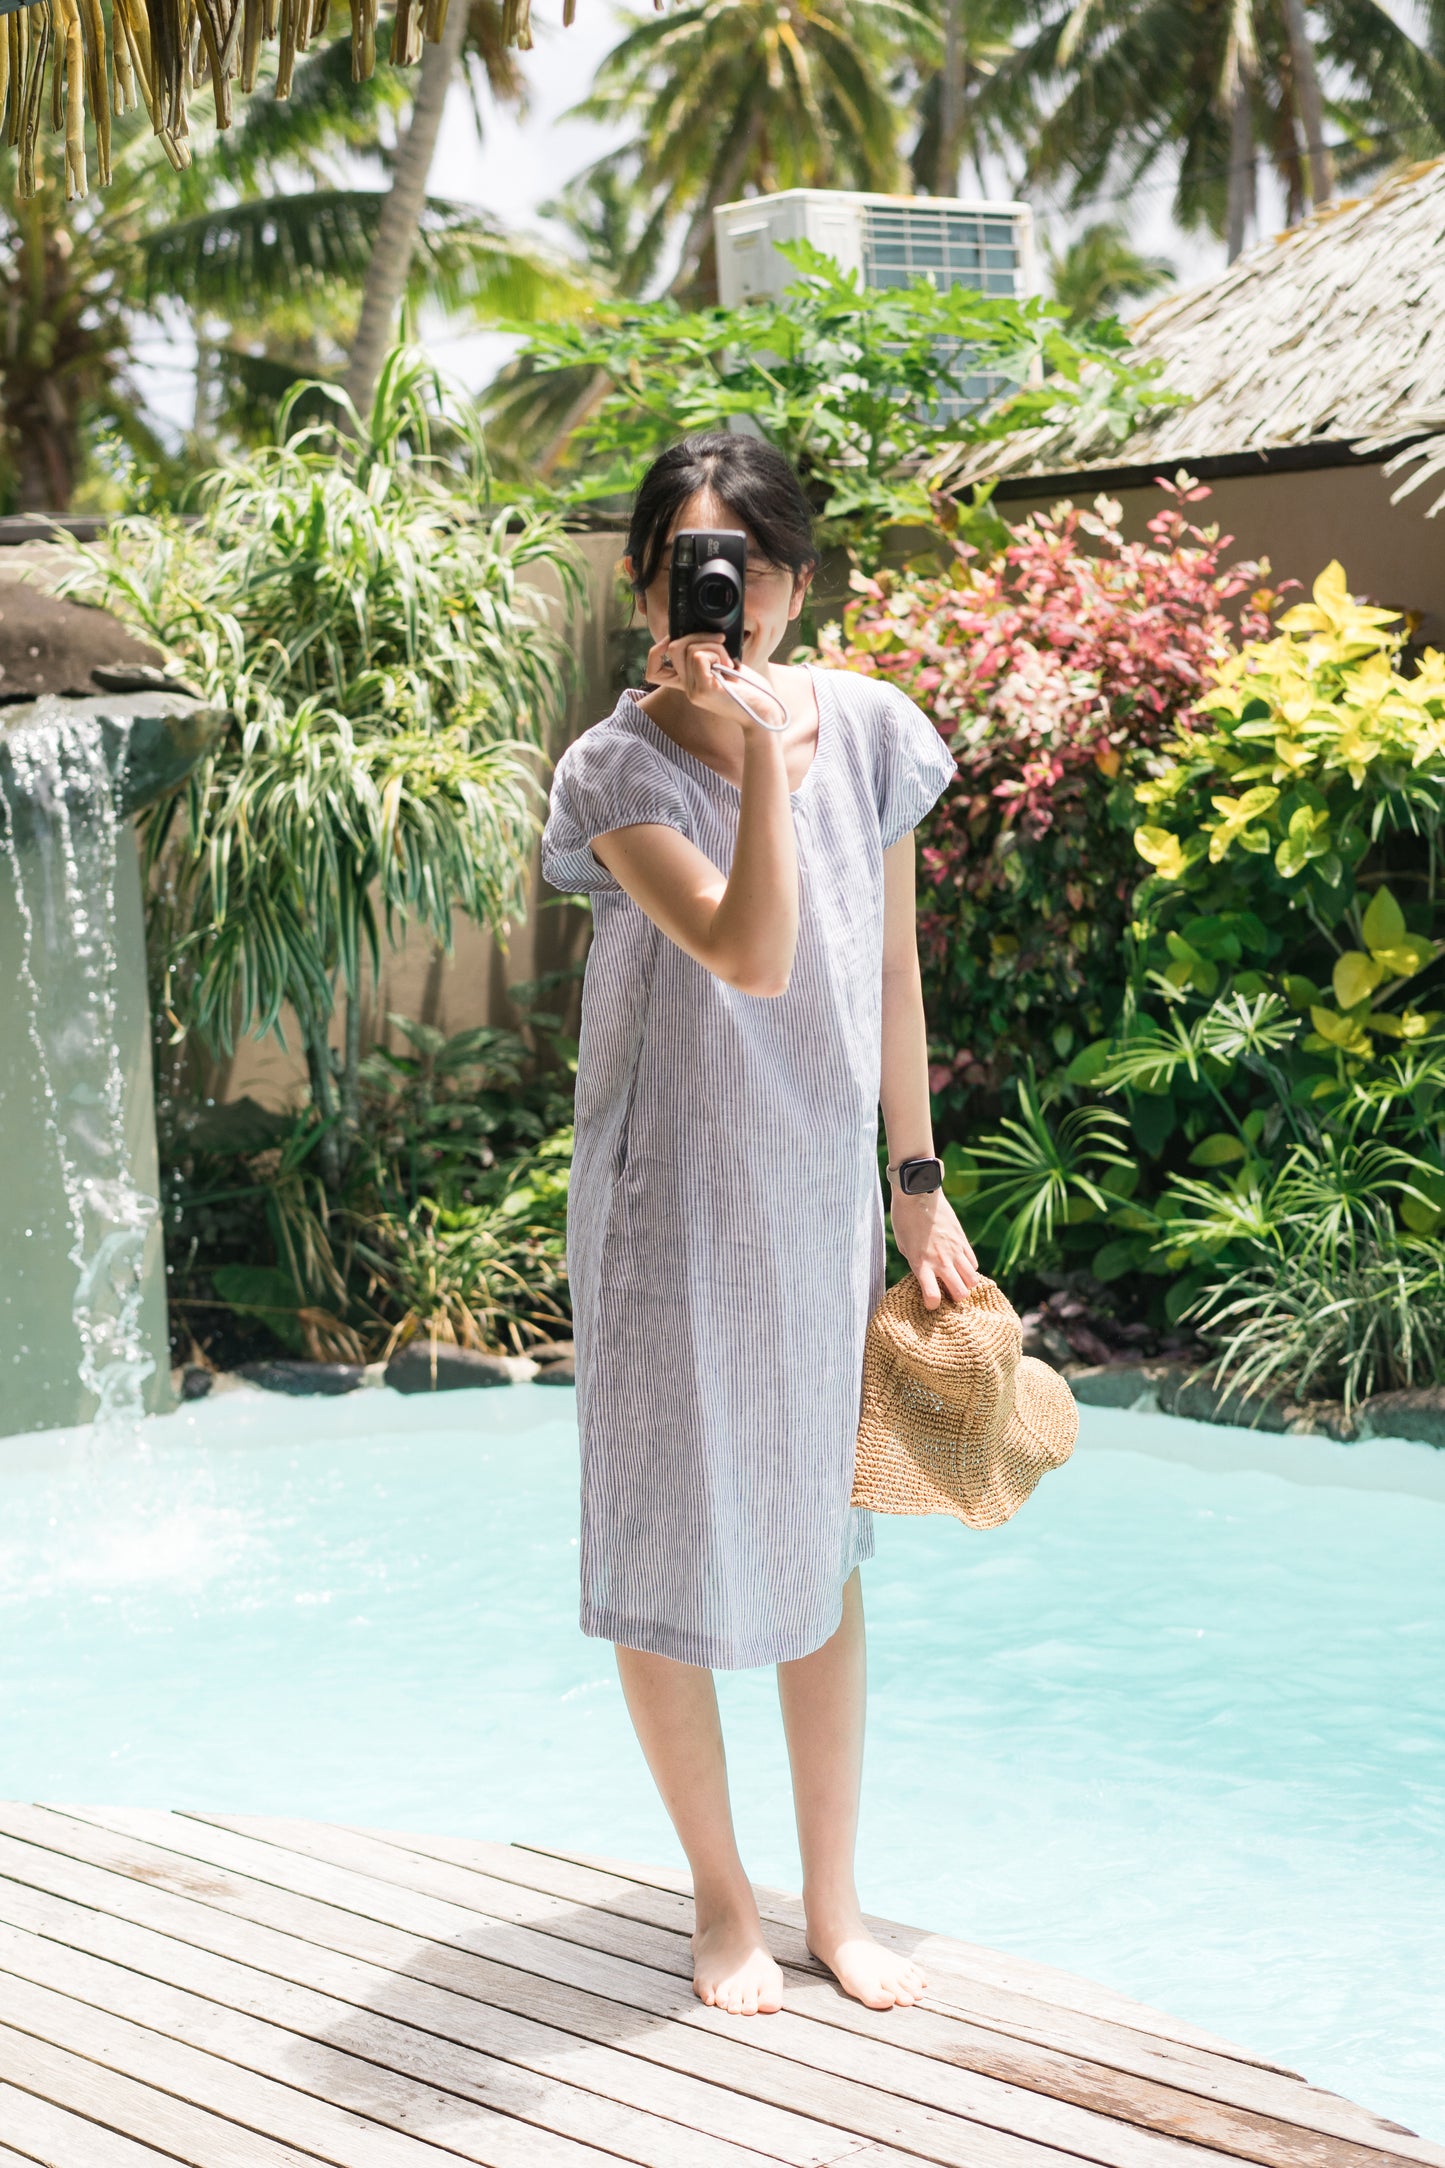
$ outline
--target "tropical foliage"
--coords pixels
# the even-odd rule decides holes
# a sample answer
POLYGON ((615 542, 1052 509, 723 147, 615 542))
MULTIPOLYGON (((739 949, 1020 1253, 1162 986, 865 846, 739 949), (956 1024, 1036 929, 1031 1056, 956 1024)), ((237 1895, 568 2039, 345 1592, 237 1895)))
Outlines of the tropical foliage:
POLYGON ((783 249, 800 274, 779 302, 687 311, 668 300, 603 311, 588 322, 534 328, 526 353, 534 386, 552 373, 598 386, 572 435, 569 464, 556 477, 571 502, 613 499, 630 490, 658 449, 691 430, 748 422, 785 450, 817 505, 824 541, 845 542, 871 563, 889 525, 934 517, 926 463, 961 443, 1024 428, 1086 399, 1112 416, 1122 437, 1158 394, 1120 352, 1118 336, 1107 331, 1067 337, 1050 305, 937 288, 925 279, 898 289, 872 290, 804 242, 783 249), (959 398, 960 361, 966 364, 974 397, 959 398), (1082 388, 1078 379, 1085 359, 1095 364, 1082 388))
MULTIPOLYGON (((65 510, 85 474, 87 438, 126 446, 129 466, 161 498, 177 495, 184 475, 146 422, 134 364, 137 345, 185 311, 195 329, 202 359, 197 432, 226 440, 253 433, 253 411, 269 438, 278 400, 295 381, 336 366, 345 350, 386 194, 365 171, 383 153, 383 127, 404 101, 399 78, 387 71, 362 84, 352 83, 350 39, 319 47, 298 65, 285 102, 263 86, 229 136, 197 135, 205 154, 178 173, 156 161, 140 115, 127 114, 112 124, 110 185, 87 202, 67 207, 61 182, 52 174, 28 198, 18 194, 15 153, 0 152, 0 379, 4 495, 16 510, 65 510)), ((410 294, 472 316, 523 311, 538 317, 578 304, 578 277, 539 246, 518 241, 472 207, 434 199, 422 206, 419 244, 411 270, 410 294)))
POLYGON ((1095 956, 1089 976, 1108 1023, 1088 1044, 1027 1068, 1015 1086, 1016 1112, 950 1154, 951 1188, 967 1200, 971 1231, 1000 1269, 1083 1273, 1103 1310, 1192 1327, 1216 1351, 1221 1372, 1236 1388, 1357 1397, 1437 1375, 1445 1341, 1445 1043, 1437 992, 1445 929, 1440 867, 1445 747, 1445 659, 1429 650, 1408 670, 1393 616, 1355 603, 1336 564, 1316 581, 1313 597, 1206 658, 1200 684, 1153 755, 1135 756, 1130 790, 1141 869, 1121 949, 1095 956))
MULTIPOLYGON (((900 181, 899 108, 888 89, 903 35, 926 31, 908 0, 688 0, 668 11, 624 15, 624 36, 604 61, 580 117, 636 127, 631 143, 605 161, 608 169, 629 178, 647 207, 647 219, 666 230, 682 220, 674 292, 689 290, 711 255, 712 210, 752 186, 765 191, 802 185, 893 191, 900 181)), ((715 294, 715 273, 703 285, 715 294)))
POLYGON ((282 408, 281 442, 218 469, 199 488, 200 525, 164 517, 120 521, 73 584, 146 632, 209 698, 230 707, 235 722, 220 748, 197 768, 184 796, 156 809, 145 832, 148 864, 165 869, 151 909, 160 1012, 212 1049, 227 1050, 239 1032, 283 1032, 292 1012, 306 1049, 324 1176, 334 1189, 358 1147, 361 977, 367 958, 375 970, 383 928, 412 921, 448 946, 454 910, 495 925, 515 907, 540 800, 541 741, 566 683, 561 638, 527 572, 543 564, 570 582, 570 550, 549 519, 494 503, 475 418, 418 357, 398 348, 389 359, 367 424, 330 389, 330 417, 292 429, 294 404, 282 408), (341 1062, 331 1052, 332 1017, 345 1014, 341 1062))
POLYGON ((1244 600, 1246 629, 1265 630, 1258 589, 1263 567, 1224 564, 1229 538, 1191 523, 1185 511, 1209 492, 1184 484, 1150 523, 1147 542, 1124 541, 1118 504, 1101 497, 1090 512, 1067 506, 1015 528, 1006 549, 986 563, 961 546, 942 575, 906 571, 853 580, 857 598, 822 642, 825 662, 887 678, 924 705, 952 744, 962 774, 926 829, 921 858, 920 943, 934 1046, 931 1080, 941 1114, 962 1137, 1025 1063, 1046 1071, 1112 1027, 1124 998, 1115 967, 1141 869, 1133 844, 1134 788, 1209 687, 1211 669, 1234 651, 1229 605, 1244 600))
POLYGON ((249 1099, 216 1108, 182 1100, 162 1103, 161 1137, 176 1356, 226 1367, 276 1347, 314 1360, 379 1361, 418 1334, 474 1348, 516 1350, 563 1327, 567 1314, 563 1246, 571 1145, 571 1075, 576 1049, 558 1036, 557 1014, 541 1006, 557 989, 545 984, 511 989, 523 1016, 522 1030, 476 1029, 449 1036, 396 1015, 387 1036, 358 1069, 358 1146, 334 1188, 318 1167, 326 1125, 314 1104, 272 1115, 249 1099))
POLYGON ((1237 4, 1198 6, 1191 0, 1032 0, 1029 25, 984 95, 1009 101, 1015 115, 1032 108, 1026 157, 1030 180, 1064 180, 1075 202, 1096 201, 1111 190, 1119 202, 1159 169, 1173 181, 1173 213, 1180 226, 1227 232, 1232 188, 1252 196, 1256 164, 1274 171, 1293 221, 1331 194, 1331 153, 1310 148, 1343 137, 1345 169, 1355 177, 1400 155, 1427 156, 1445 141, 1445 64, 1437 12, 1425 7, 1412 22, 1374 0, 1324 0, 1312 11, 1323 34, 1315 43, 1300 0, 1237 0, 1237 4))
POLYGON ((1133 247, 1122 224, 1115 219, 1091 222, 1063 249, 1045 249, 1051 295, 1064 308, 1066 327, 1072 330, 1100 318, 1115 315, 1124 304, 1140 301, 1172 283, 1175 269, 1167 259, 1145 255, 1133 247))

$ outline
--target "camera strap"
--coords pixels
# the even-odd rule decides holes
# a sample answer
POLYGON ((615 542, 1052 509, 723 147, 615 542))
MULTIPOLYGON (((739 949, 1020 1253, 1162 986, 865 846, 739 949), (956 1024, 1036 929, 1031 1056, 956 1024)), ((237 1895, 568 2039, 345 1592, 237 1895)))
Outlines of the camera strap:
POLYGON ((790 722, 786 706, 779 695, 770 688, 754 687, 777 705, 782 718, 780 722, 770 722, 762 716, 726 681, 751 682, 743 680, 741 671, 729 665, 715 664, 714 676, 723 682, 723 688, 731 699, 759 726, 776 734, 785 732, 790 722))

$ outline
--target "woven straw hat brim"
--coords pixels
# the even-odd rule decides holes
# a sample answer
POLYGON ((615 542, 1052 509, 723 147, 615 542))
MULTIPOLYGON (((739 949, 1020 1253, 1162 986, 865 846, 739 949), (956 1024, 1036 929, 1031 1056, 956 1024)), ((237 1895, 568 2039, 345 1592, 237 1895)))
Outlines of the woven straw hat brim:
POLYGON ((981 1283, 967 1303, 929 1314, 911 1277, 890 1290, 869 1328, 852 1504, 895 1515, 949 1514, 979 1529, 998 1526, 1018 1511, 1046 1472, 1069 1459, 1077 1436, 1078 1412, 1067 1383, 1044 1363, 1019 1354, 1020 1327, 1010 1305, 993 1283, 981 1283))

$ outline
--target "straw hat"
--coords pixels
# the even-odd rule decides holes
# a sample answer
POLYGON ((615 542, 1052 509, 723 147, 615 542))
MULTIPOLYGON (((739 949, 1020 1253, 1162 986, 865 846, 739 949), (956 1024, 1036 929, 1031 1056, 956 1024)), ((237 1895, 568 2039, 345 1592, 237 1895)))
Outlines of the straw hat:
POLYGON ((852 1504, 891 1514, 949 1513, 980 1529, 1008 1520, 1033 1491, 1043 1474, 1070 1458, 1077 1433, 1077 1410, 1066 1381, 1042 1362, 1021 1354, 1021 1321, 996 1284, 982 1279, 960 1304, 945 1299, 934 1311, 926 1310, 917 1280, 911 1272, 885 1295, 867 1328, 852 1504))

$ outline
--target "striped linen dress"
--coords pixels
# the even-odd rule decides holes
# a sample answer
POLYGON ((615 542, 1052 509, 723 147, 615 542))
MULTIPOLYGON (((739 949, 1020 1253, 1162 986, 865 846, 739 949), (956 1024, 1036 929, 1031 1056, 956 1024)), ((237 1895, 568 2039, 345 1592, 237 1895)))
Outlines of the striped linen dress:
POLYGON ((682 832, 724 873, 732 864, 739 789, 671 741, 629 692, 558 761, 542 848, 545 878, 560 891, 592 891, 595 929, 584 981, 567 1251, 574 1306, 582 1464, 581 1623, 586 1633, 704 1667, 739 1668, 792 1660, 820 1647, 838 1627, 845 1579, 872 1550, 871 1516, 850 1506, 866 1324, 883 1288, 884 1246, 878 1151, 884 850, 918 824, 956 771, 938 731, 899 690, 863 676, 815 670, 820 729, 814 761, 791 799, 800 870, 800 926, 789 990, 770 999, 728 987, 663 935, 592 854, 591 839, 630 823, 659 823, 682 832))

